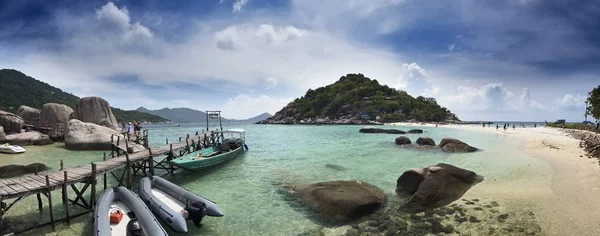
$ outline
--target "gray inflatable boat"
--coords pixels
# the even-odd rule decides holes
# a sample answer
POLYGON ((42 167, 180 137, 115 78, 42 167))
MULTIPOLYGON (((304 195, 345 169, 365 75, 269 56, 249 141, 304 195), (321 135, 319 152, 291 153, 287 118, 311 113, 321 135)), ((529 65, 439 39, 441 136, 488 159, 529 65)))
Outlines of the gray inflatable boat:
POLYGON ((166 232, 150 211, 138 196, 130 190, 124 187, 105 189, 95 208, 94 217, 94 236, 109 236, 113 235, 126 236, 132 235, 160 236, 164 236, 168 235, 166 232), (114 217, 116 219, 110 219, 114 217))
POLYGON ((166 180, 157 176, 145 177, 140 180, 139 191, 140 197, 155 215, 158 218, 165 222, 173 231, 183 233, 188 232, 186 219, 192 220, 197 227, 200 227, 200 222, 204 216, 209 216, 222 217, 223 214, 220 208, 213 202, 207 199, 197 195, 166 180))

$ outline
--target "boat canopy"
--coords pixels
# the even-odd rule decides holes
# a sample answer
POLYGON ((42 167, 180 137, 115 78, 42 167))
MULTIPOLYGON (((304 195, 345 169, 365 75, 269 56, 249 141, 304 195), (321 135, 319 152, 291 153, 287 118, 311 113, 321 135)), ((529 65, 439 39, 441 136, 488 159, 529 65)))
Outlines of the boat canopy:
POLYGON ((245 133, 245 130, 243 129, 229 129, 227 130, 220 131, 218 132, 225 133, 245 133))

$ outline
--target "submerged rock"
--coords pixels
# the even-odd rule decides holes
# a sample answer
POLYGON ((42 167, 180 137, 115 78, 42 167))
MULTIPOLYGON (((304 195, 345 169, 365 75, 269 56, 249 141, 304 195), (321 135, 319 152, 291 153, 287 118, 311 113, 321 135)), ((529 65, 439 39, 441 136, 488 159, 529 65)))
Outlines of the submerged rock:
POLYGON ((409 209, 417 211, 444 206, 462 197, 466 191, 479 182, 483 181, 483 177, 478 175, 474 172, 447 164, 441 163, 436 165, 405 171, 397 180, 397 186, 396 191, 399 195, 410 196, 410 200, 406 204, 409 209))
POLYGON ((109 104, 105 99, 98 97, 86 97, 81 99, 79 105, 78 103, 75 109, 74 118, 79 120, 83 122, 92 123, 100 125, 114 129, 118 129, 118 124, 109 104))
POLYGON ((33 164, 25 165, 10 165, 0 166, 0 178, 9 178, 18 176, 26 174, 36 173, 36 171, 39 172, 47 170, 48 168, 47 166, 41 163, 31 163, 33 164))
POLYGON ((17 115, 21 117, 24 121, 25 124, 33 125, 37 125, 37 123, 40 117, 40 113, 41 113, 40 109, 35 108, 23 105, 19 107, 17 111, 17 115))
POLYGON ((428 137, 419 137, 416 141, 417 144, 420 145, 436 146, 436 145, 434 140, 428 137))
POLYGON ((119 132, 113 129, 95 124, 91 123, 86 123, 75 119, 71 119, 69 123, 65 137, 65 145, 67 149, 74 150, 110 150, 112 146, 111 141, 111 135, 119 135, 119 132))
POLYGON ((395 139, 395 143, 396 145, 400 145, 411 144, 411 140, 407 137, 405 136, 401 136, 395 139))
POLYGON ((50 137, 49 136, 36 131, 31 131, 27 132, 8 135, 5 137, 5 141, 13 145, 22 145, 20 146, 29 145, 46 145, 55 143, 50 139, 50 137))
POLYGON ((335 164, 326 164, 325 167, 328 168, 338 171, 343 171, 347 169, 343 166, 335 164))
POLYGON ((379 188, 365 182, 357 181, 329 181, 309 184, 290 186, 286 187, 289 193, 326 219, 332 221, 345 221, 355 219, 373 213, 383 206, 387 200, 386 196, 379 188))
POLYGON ((455 138, 445 138, 440 141, 439 147, 444 151, 449 152, 474 152, 478 150, 478 149, 467 144, 455 138))
POLYGON ((21 129, 24 123, 23 119, 20 117, 14 114, 0 110, 0 126, 4 127, 4 131, 6 134, 17 133, 21 133, 21 129))
POLYGON ((366 126, 366 127, 360 129, 359 132, 364 133, 378 133, 397 134, 404 134, 407 132, 401 131, 403 130, 391 129, 386 129, 378 128, 370 126, 366 126))
POLYGON ((408 131, 407 132, 407 133, 412 134, 416 134, 423 133, 423 130, 421 129, 412 129, 408 131))

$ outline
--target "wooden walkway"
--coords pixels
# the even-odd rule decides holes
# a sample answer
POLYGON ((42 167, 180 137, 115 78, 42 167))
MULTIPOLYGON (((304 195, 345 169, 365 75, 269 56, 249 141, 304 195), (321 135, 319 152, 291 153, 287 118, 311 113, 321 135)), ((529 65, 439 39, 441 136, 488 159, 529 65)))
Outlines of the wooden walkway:
POLYGON ((147 149, 123 156, 111 158, 104 161, 96 162, 91 162, 96 165, 95 173, 92 170, 92 165, 80 165, 75 167, 63 169, 58 171, 41 173, 38 175, 30 175, 5 179, 0 179, 0 199, 4 200, 13 198, 24 197, 34 194, 44 193, 77 183, 82 182, 90 178, 94 179, 98 175, 114 170, 126 167, 128 159, 132 163, 149 160, 150 156, 158 156, 168 154, 172 152, 188 148, 194 143, 202 142, 206 134, 210 138, 210 132, 206 132, 197 136, 190 136, 186 141, 174 143, 156 148, 147 149), (48 176, 49 184, 46 183, 46 176, 48 176), (65 171, 67 175, 65 178, 65 171))

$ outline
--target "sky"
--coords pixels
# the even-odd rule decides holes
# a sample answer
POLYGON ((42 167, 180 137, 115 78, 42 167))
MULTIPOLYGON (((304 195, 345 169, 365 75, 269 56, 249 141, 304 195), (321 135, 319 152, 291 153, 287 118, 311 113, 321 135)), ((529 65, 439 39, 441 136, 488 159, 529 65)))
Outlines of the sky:
POLYGON ((347 73, 361 73, 391 87, 407 91, 410 95, 432 97, 464 120, 492 120, 537 121, 563 119, 582 122, 587 93, 600 82, 600 0, 579 0, 575 2, 559 0, 252 0, 186 0, 170 1, 148 0, 83 1, 63 0, 0 0, 0 68, 17 69, 28 75, 79 96, 99 96, 108 100, 115 108, 134 109, 141 106, 151 109, 185 107, 201 110, 222 110, 225 117, 243 119, 267 112, 273 114, 308 90, 333 83, 347 73))

